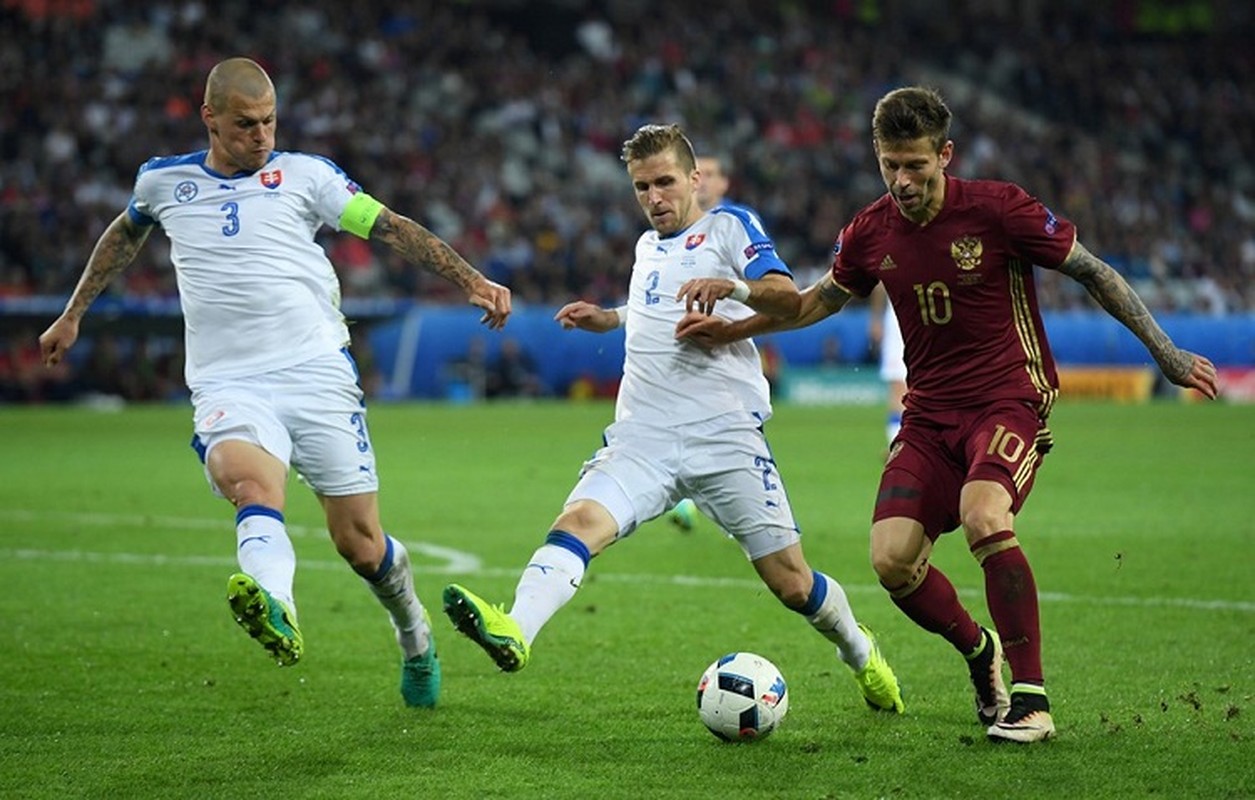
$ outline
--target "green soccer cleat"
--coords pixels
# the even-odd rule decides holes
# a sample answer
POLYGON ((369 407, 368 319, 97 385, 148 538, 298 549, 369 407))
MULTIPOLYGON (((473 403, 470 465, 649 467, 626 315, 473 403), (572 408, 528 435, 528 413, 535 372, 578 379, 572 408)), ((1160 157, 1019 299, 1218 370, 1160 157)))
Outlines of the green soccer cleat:
POLYGON ((859 627, 870 641, 871 645, 868 661, 862 669, 854 672, 854 678, 859 687, 868 706, 876 710, 903 713, 905 708, 897 678, 880 650, 875 636, 868 628, 860 623, 859 627))
POLYGON ((667 514, 667 519, 674 525, 684 532, 689 532, 695 527, 698 513, 695 503, 689 498, 685 498, 675 505, 667 514))
POLYGON ((426 652, 419 656, 403 661, 401 677, 401 693, 407 706, 416 707, 432 708, 436 706, 441 686, 441 668, 435 645, 433 640, 426 652))
POLYGON ((506 614, 501 606, 492 605, 457 584, 450 584, 443 589, 443 607, 446 614, 457 629, 485 650, 501 670, 508 672, 520 671, 527 664, 531 650, 524 640, 518 624, 506 614))
POLYGON ((245 573, 235 573, 228 580, 227 599, 236 622, 269 653, 274 657, 280 666, 291 666, 298 662, 303 652, 303 638, 295 619, 295 615, 291 608, 274 597, 253 578, 245 573))

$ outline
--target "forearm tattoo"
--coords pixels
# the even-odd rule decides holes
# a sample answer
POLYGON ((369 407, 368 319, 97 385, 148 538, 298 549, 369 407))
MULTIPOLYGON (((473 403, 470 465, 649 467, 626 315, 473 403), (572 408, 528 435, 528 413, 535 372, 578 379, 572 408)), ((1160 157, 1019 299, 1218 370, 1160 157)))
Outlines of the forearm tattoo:
POLYGON ((124 213, 115 219, 97 241, 83 274, 74 291, 65 313, 77 319, 83 316, 91 304, 109 284, 115 275, 131 263, 145 242, 152 227, 136 225, 124 213))
POLYGON ((834 311, 839 310, 850 300, 850 294, 832 281, 830 276, 826 276, 818 288, 819 298, 823 305, 834 311))
POLYGON ((377 218, 372 230, 372 235, 389 244, 393 250, 411 263, 429 270, 464 288, 469 288, 481 274, 445 242, 415 221, 391 211, 384 209, 377 218))
POLYGON ((1081 283, 1105 310, 1127 327, 1142 341, 1166 375, 1170 377, 1182 377, 1191 373, 1192 355, 1177 348, 1155 320, 1143 302, 1120 274, 1077 242, 1071 253, 1058 270, 1081 283))

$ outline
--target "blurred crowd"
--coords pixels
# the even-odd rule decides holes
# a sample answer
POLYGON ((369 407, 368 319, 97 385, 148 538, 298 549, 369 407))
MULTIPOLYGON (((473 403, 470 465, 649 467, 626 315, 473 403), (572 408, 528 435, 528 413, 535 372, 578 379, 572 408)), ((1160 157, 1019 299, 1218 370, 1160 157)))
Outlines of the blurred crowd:
MULTIPOLYGON (((979 0, 940 8, 923 0, 718 3, 550 0, 261 4, 232 0, 0 0, 0 295, 68 294, 101 230, 126 205, 136 169, 150 156, 204 149, 206 136, 198 114, 206 71, 224 56, 249 54, 270 70, 279 95, 278 148, 326 154, 378 199, 436 231, 492 277, 512 287, 518 302, 559 303, 577 296, 614 304, 625 289, 635 240, 644 226, 618 157, 622 140, 646 121, 680 121, 701 151, 724 157, 733 176, 731 198, 755 206, 803 284, 825 267, 839 225, 882 191, 867 134, 873 103, 885 90, 907 82, 940 87, 955 113, 956 175, 1013 179, 1077 225, 1086 244, 1124 272, 1155 309, 1218 314, 1255 310, 1255 173, 1246 155, 1255 145, 1254 51, 1248 41, 1254 13, 1242 0, 1055 0, 979 0)), ((325 235, 347 295, 452 299, 448 285, 351 236, 325 235)), ((111 291, 151 297, 176 293, 164 237, 156 235, 111 291)), ((1075 283, 1044 277, 1041 294, 1048 308, 1085 307, 1090 301, 1075 283)))

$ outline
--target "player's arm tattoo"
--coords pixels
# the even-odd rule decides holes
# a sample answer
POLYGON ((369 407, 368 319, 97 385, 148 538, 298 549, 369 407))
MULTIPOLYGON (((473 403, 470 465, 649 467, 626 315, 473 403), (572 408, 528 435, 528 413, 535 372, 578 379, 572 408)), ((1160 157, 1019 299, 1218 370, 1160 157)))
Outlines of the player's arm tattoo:
POLYGON ((835 283, 832 279, 831 273, 827 273, 816 285, 817 297, 824 307, 828 309, 828 314, 837 313, 851 298, 851 294, 835 283))
POLYGON ((64 315, 80 320, 91 304, 109 284, 115 275, 131 263, 146 241, 153 227, 137 224, 125 210, 112 221, 98 240, 90 256, 85 269, 68 302, 64 315))
POLYGON ((423 267, 465 289, 483 276, 444 241, 427 229, 413 220, 384 208, 377 217, 371 230, 371 237, 383 241, 410 263, 423 267))
POLYGON ((1192 355, 1176 347, 1126 280, 1113 268, 1101 259, 1091 253, 1078 241, 1058 270, 1082 284, 1104 309, 1138 336, 1166 375, 1171 378, 1188 376, 1192 366, 1192 355))

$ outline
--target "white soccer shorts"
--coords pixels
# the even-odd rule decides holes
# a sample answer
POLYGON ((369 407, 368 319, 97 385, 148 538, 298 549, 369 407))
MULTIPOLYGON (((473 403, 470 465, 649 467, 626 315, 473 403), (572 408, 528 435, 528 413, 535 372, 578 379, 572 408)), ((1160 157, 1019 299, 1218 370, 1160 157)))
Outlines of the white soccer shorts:
POLYGON ((799 533, 784 485, 757 418, 744 411, 678 427, 658 427, 626 421, 614 423, 605 430, 605 443, 582 468, 580 479, 565 502, 590 499, 605 507, 619 524, 619 539, 628 536, 641 524, 663 514, 682 498, 691 497, 699 509, 736 540, 751 561, 781 550, 799 541, 799 533))
MULTIPOLYGON (((204 463, 211 448, 226 440, 242 440, 258 445, 290 467, 317 493, 327 496, 344 496, 378 491, 375 456, 367 428, 364 394, 359 385, 356 367, 347 351, 262 375, 210 383, 193 391, 195 437, 192 443, 204 463)), ((209 478, 215 494, 222 494, 209 478)))

